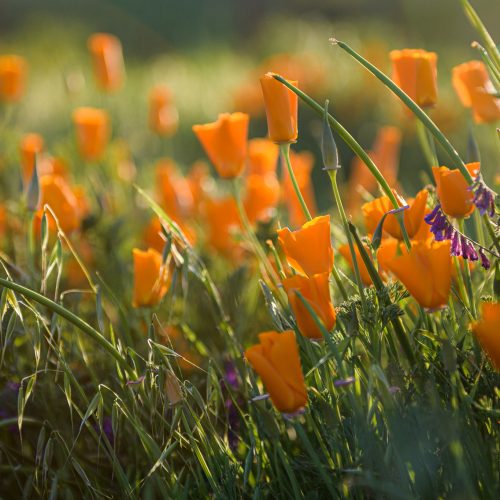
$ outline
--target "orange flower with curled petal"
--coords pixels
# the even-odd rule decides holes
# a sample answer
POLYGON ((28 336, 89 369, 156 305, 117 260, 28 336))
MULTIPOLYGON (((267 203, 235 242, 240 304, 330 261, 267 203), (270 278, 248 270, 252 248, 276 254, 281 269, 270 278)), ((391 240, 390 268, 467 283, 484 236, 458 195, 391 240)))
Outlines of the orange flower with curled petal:
POLYGON ((109 91, 113 91, 117 90, 122 86, 124 79, 124 66, 121 41, 115 36, 105 33, 95 33, 88 38, 88 48, 92 56, 93 61, 94 73, 98 85, 102 90, 109 91))
POLYGON ((484 350, 487 354, 493 365, 498 372, 500 372, 500 302, 483 302, 481 306, 481 319, 472 325, 472 330, 484 350))
POLYGON ((11 102, 19 101, 24 94, 27 71, 27 65, 25 59, 16 55, 5 55, 0 57, 0 101, 11 102))
POLYGON ((174 135, 178 128, 178 122, 179 118, 177 109, 174 104, 172 94, 168 87, 161 85, 157 85, 151 91, 149 97, 149 126, 152 131, 162 136, 170 136, 174 135))
POLYGON ((259 334, 260 343, 249 348, 245 352, 245 357, 260 376, 266 389, 269 393, 271 400, 278 411, 290 413, 295 412, 307 404, 307 394, 302 371, 297 343, 293 331, 288 330, 282 333, 271 331, 259 334))
POLYGON ((330 219, 329 215, 317 217, 305 223, 300 229, 293 231, 286 227, 282 229, 278 230, 278 238, 282 248, 285 253, 287 261, 297 272, 302 273, 310 277, 317 274, 327 273, 331 272, 334 261, 334 255, 331 240, 330 219))
POLYGON ((44 146, 44 141, 41 135, 34 133, 30 133, 23 136, 20 145, 20 150, 22 173, 23 182, 26 187, 28 185, 32 177, 35 164, 35 158, 42 153, 44 146))
POLYGON ((407 95, 421 107, 432 106, 436 104, 437 100, 437 54, 420 49, 404 49, 390 51, 390 56, 393 66, 393 80, 407 95))
POLYGON ((452 71, 452 82, 456 92, 463 106, 471 108, 475 122, 480 123, 494 122, 500 119, 500 100, 494 95, 495 91, 494 87, 488 75, 488 72, 484 63, 480 61, 470 61, 454 67, 452 71))
POLYGON ((256 174, 261 175, 272 173, 276 174, 277 165, 279 154, 279 147, 274 143, 268 139, 257 138, 249 140, 248 145, 247 170, 248 175, 256 174))
POLYGON ((102 109, 86 107, 81 107, 74 110, 73 115, 73 120, 75 127, 77 144, 79 152, 82 158, 87 161, 98 161, 102 156, 107 146, 110 134, 110 122, 108 113, 102 109))
MULTIPOLYGON (((468 184, 461 172, 457 169, 450 170, 446 167, 432 167, 433 174, 436 184, 437 192, 443 211, 448 215, 452 217, 461 218, 469 216, 474 211, 473 196, 472 191, 468 190, 468 184)), ((467 169, 472 177, 475 178, 479 172, 480 164, 477 162, 466 164, 467 169)))
POLYGON ((243 113, 225 113, 219 115, 218 120, 212 123, 201 125, 194 125, 192 128, 194 132, 219 175, 224 178, 234 178, 239 176, 243 172, 247 150, 247 140, 249 116, 243 113))
POLYGON ((162 257, 159 252, 151 248, 146 251, 142 251, 134 247, 133 252, 134 274, 134 286, 133 299, 132 303, 133 307, 146 307, 153 306, 159 303, 168 290, 168 270, 166 266, 162 264, 162 257))
POLYGON ((450 251, 451 241, 436 242, 431 240, 421 241, 413 241, 410 252, 404 246, 392 240, 386 244, 382 244, 377 254, 381 266, 394 274, 403 284, 422 307, 429 309, 436 309, 446 305, 448 301, 451 286, 452 270, 450 251))
MULTIPOLYGON (((260 79, 265 105, 269 138, 273 141, 279 144, 284 144, 296 141, 298 134, 298 121, 297 117, 298 111, 298 99, 297 95, 280 82, 273 77, 273 73, 267 73, 260 79)), ((289 81, 292 85, 297 86, 297 81, 289 81)))
POLYGON ((299 296, 296 292, 299 292, 305 300, 311 307, 323 324, 325 328, 329 331, 334 327, 336 319, 335 311, 331 300, 329 284, 329 271, 321 274, 317 274, 310 277, 295 275, 282 281, 288 296, 290 306, 295 316, 299 330, 305 337, 319 339, 323 338, 321 331, 316 322, 299 296))
POLYGON ((245 193, 243 202, 246 213, 249 220, 252 224, 269 216, 276 207, 280 198, 280 186, 279 182, 274 174, 260 175, 253 174, 246 177, 245 182, 245 193))

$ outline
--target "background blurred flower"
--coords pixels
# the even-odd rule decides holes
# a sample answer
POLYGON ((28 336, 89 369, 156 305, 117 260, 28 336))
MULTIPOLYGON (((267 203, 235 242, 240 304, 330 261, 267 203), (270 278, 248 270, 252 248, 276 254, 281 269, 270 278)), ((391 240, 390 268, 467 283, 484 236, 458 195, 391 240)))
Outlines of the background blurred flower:
POLYGON ((179 118, 177 109, 174 104, 172 94, 168 87, 161 85, 156 85, 151 91, 149 97, 149 128, 155 133, 162 136, 173 136, 177 130, 179 118))
POLYGON ((73 120, 75 127, 77 144, 79 152, 82 158, 87 161, 97 161, 101 159, 107 146, 110 134, 110 121, 108 113, 102 109, 86 107, 81 107, 74 110, 73 115, 73 120))
POLYGON ((125 75, 121 42, 116 36, 106 33, 95 33, 88 38, 88 47, 91 54, 93 62, 94 74, 97 84, 101 89, 109 92, 118 90, 123 84, 125 75))
POLYGON ((27 75, 27 64, 24 58, 16 55, 4 55, 0 57, 0 101, 12 102, 20 100, 24 94, 27 75))

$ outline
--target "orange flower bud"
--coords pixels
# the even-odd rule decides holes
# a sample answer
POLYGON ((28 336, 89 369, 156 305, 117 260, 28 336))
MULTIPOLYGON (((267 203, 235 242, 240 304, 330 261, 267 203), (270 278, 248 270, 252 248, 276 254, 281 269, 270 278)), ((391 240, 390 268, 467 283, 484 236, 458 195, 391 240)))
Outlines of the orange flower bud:
POLYGON ((299 330, 305 337, 319 339, 323 337, 319 328, 306 306, 296 292, 299 292, 305 300, 312 308, 322 322, 326 329, 330 331, 335 326, 336 316, 335 311, 331 301, 329 283, 329 271, 321 274, 317 274, 310 277, 295 275, 290 278, 283 280, 283 286, 286 290, 291 308, 295 316, 299 330))
POLYGON ((463 106, 467 107, 472 109, 474 119, 477 123, 492 122, 496 121, 500 119, 500 99, 494 96, 495 91, 494 87, 489 78, 485 64, 480 61, 470 61, 454 67, 452 71, 452 82, 455 90, 463 106))
POLYGON ((201 125, 193 125, 193 130, 219 175, 224 178, 235 178, 243 172, 246 155, 249 115, 242 113, 225 113, 219 115, 218 120, 212 123, 201 125))
POLYGON ((280 185, 278 179, 274 174, 258 175, 253 174, 245 178, 245 187, 244 206, 248 219, 252 223, 265 219, 276 207, 280 198, 280 185))
POLYGON ((76 139, 79 152, 82 158, 87 161, 97 161, 102 157, 108 142, 110 134, 110 122, 108 113, 101 109, 86 107, 82 107, 74 110, 73 115, 73 119, 76 129, 76 139))
POLYGON ((393 80, 405 93, 421 107, 432 106, 436 104, 437 100, 437 54, 420 49, 404 49, 390 51, 390 56, 393 66, 393 80))
MULTIPOLYGON (((432 168, 438 196, 443 210, 446 214, 452 217, 461 218, 469 216, 474 211, 473 197, 473 193, 469 191, 467 182, 461 172, 457 169, 451 170, 446 167, 442 166, 432 168)), ((477 162, 466 164, 467 169, 472 177, 475 178, 479 172, 480 164, 477 162)))
POLYGON ((446 305, 448 301, 451 286, 452 270, 450 251, 451 241, 436 242, 431 240, 421 241, 413 241, 411 250, 407 251, 405 247, 395 240, 389 240, 382 244, 377 254, 380 265, 394 274, 423 308, 436 309, 446 305))
POLYGON ((248 144, 247 172, 249 175, 254 174, 262 175, 270 173, 276 173, 279 150, 278 146, 270 140, 258 138, 249 141, 248 144))
MULTIPOLYGON (((264 98, 268 129, 269 138, 273 141, 279 144, 295 142, 298 135, 298 121, 297 117, 298 111, 298 96, 290 90, 284 85, 273 77, 273 73, 266 73, 260 80, 264 98)), ((297 86, 297 81, 289 81, 292 85, 297 86)))
POLYGON ((121 41, 115 36, 105 33, 95 33, 88 38, 88 47, 93 59, 94 75, 98 85, 103 91, 113 91, 117 90, 122 86, 124 79, 124 66, 121 41))
POLYGON ((20 100, 24 93, 25 87, 25 83, 27 72, 27 66, 26 62, 22 57, 14 55, 6 55, 0 57, 0 101, 12 102, 20 100))
POLYGON ((146 251, 142 251, 136 248, 133 249, 134 272, 134 282, 133 307, 153 306, 159 303, 168 290, 168 270, 166 266, 162 264, 162 257, 159 252, 151 248, 146 251))
MULTIPOLYGON (((72 190, 70 186, 61 176, 48 174, 40 177, 40 207, 37 214, 40 221, 46 204, 50 207, 58 220, 60 227, 65 233, 69 233, 79 228, 81 221, 81 217, 78 200, 72 190)), ((50 227, 56 228, 55 222, 48 211, 47 213, 48 219, 50 227)))
POLYGON ((278 239, 285 253, 287 261, 297 272, 302 273, 310 277, 316 274, 329 273, 332 269, 334 261, 334 256, 331 243, 330 222, 330 216, 326 215, 317 217, 305 223, 302 228, 292 232, 288 227, 278 230, 278 239))
POLYGON ((495 302, 491 303, 485 302, 481 304, 481 319, 472 325, 472 330, 483 348, 487 354, 496 370, 496 371, 500 372, 500 302, 495 302))
POLYGON ((249 348, 245 352, 245 357, 260 376, 267 391, 276 409, 281 412, 293 413, 307 404, 307 394, 302 371, 297 343, 293 331, 288 330, 282 333, 271 331, 259 334, 260 343, 249 348))
POLYGON ((32 177, 35 164, 35 158, 43 151, 44 145, 44 140, 39 134, 33 133, 23 135, 20 145, 20 149, 22 173, 23 182, 26 187, 28 185, 32 177))
MULTIPOLYGON (((314 162, 314 157, 309 151, 302 151, 298 153, 290 151, 290 161, 301 193, 312 216, 316 214, 316 205, 311 174, 314 162)), ((304 215, 299 201, 297 197, 290 177, 286 166, 283 166, 283 197, 289 213, 290 226, 299 227, 308 220, 304 215)))
MULTIPOLYGON (((362 258, 357 245, 354 245, 355 254, 357 263, 359 270, 361 279, 364 284, 368 286, 372 284, 371 278, 367 268, 362 258)), ((340 253, 344 258, 352 269, 354 269, 353 261, 349 246, 348 244, 343 244, 338 249, 340 253)), ((368 255, 370 255, 370 251, 366 245, 365 248, 367 251, 368 255)))
POLYGON ((149 126, 152 131, 162 136, 171 136, 175 134, 178 128, 178 120, 179 118, 177 110, 173 103, 172 95, 170 91, 166 86, 158 85, 152 89, 149 98, 149 126))

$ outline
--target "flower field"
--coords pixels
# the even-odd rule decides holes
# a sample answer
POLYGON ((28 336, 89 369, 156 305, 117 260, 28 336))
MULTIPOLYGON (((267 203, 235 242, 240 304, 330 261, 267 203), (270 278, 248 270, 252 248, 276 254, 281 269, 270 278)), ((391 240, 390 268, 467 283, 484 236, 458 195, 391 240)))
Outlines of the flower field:
POLYGON ((363 29, 294 23, 289 32, 302 32, 304 47, 249 58, 226 47, 208 57, 197 52, 148 61, 128 57, 125 44, 114 33, 87 33, 83 44, 61 27, 52 40, 69 38, 50 62, 43 39, 25 54, 16 48, 16 37, 0 48, 0 498, 440 498, 469 499, 498 498, 500 487, 500 206, 496 192, 500 184, 500 53, 473 2, 458 0, 453 6, 475 34, 470 49, 446 48, 442 71, 440 47, 405 48, 363 29))

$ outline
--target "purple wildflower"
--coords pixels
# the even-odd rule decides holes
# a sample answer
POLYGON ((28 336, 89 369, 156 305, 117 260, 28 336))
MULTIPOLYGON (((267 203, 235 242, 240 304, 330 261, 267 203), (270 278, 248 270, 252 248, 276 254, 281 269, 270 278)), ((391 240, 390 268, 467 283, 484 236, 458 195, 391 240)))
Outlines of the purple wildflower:
POLYGON ((227 384, 233 389, 238 389, 239 385, 240 385, 239 382, 236 368, 234 363, 233 362, 229 360, 225 362, 225 375, 224 379, 227 384))
POLYGON ((481 264, 484 269, 488 270, 490 267, 490 262, 483 250, 483 249, 480 248, 479 251, 479 256, 481 260, 481 264))
POLYGON ((472 261, 476 261, 478 260, 478 256, 477 252, 471 242, 464 237, 462 235, 462 255, 464 259, 467 259, 472 261))
POLYGON ((455 256, 459 256, 462 255, 462 239, 458 232, 454 232, 452 239, 451 250, 451 255, 455 256))
POLYGON ((355 378, 351 376, 345 379, 339 379, 334 381, 334 386, 336 387, 340 387, 349 385, 355 382, 355 378))
POLYGON ((440 204, 438 204, 431 213, 424 217, 425 222, 431 226, 430 230, 434 235, 436 241, 442 241, 447 239, 451 239, 454 233, 454 228, 450 223, 448 219, 442 210, 440 204))
POLYGON ((479 209, 481 216, 486 214, 490 217, 493 217, 495 213, 495 203, 496 193, 489 188, 484 182, 482 178, 481 174, 478 174, 473 183, 468 189, 473 192, 474 196, 473 201, 474 205, 479 209))
POLYGON ((97 433, 102 431, 106 436, 110 443, 113 444, 114 442, 114 435, 112 427, 112 419, 109 417, 105 416, 103 419, 102 423, 102 427, 101 427, 96 424, 92 425, 97 433))

